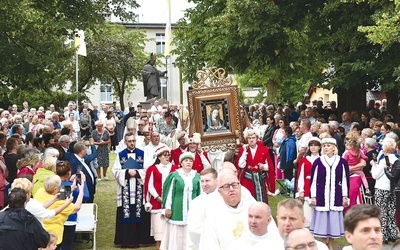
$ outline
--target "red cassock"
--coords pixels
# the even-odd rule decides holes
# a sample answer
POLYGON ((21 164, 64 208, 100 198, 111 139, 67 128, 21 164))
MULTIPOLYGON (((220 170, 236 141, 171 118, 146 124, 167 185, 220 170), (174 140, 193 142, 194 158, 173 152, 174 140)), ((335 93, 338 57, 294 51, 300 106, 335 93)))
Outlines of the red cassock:
MULTIPOLYGON (((160 197, 162 197, 163 182, 163 178, 161 173, 155 165, 153 165, 148 168, 146 172, 144 186, 145 202, 150 202, 152 206, 152 210, 155 211, 160 210, 160 212, 162 208, 162 204, 157 201, 149 192, 149 181, 152 176, 154 190, 155 189, 160 197)), ((176 165, 172 165, 169 173, 174 172, 179 167, 176 165)), ((164 181, 166 178, 165 176, 164 181)))
POLYGON ((184 152, 186 151, 182 151, 180 147, 177 148, 172 150, 171 151, 170 161, 173 165, 174 164, 179 166, 180 165, 179 160, 180 155, 184 152))
POLYGON ((311 177, 312 163, 306 158, 308 157, 304 157, 302 158, 301 158, 298 164, 298 166, 297 177, 296 175, 298 185, 297 186, 297 192, 301 191, 299 189, 305 190, 304 191, 304 197, 310 197, 310 193, 311 177), (302 180, 299 179, 300 175, 302 175, 302 180))
MULTIPOLYGON (((196 170, 199 174, 204 168, 200 155, 199 154, 199 153, 196 152, 195 155, 195 159, 193 165, 193 170, 196 170)), ((208 157, 206 152, 203 152, 203 154, 209 163, 210 165, 210 161, 208 157)))
MULTIPOLYGON (((252 155, 249 146, 247 149, 247 155, 246 166, 242 169, 237 165, 238 170, 239 168, 239 180, 241 184, 248 189, 256 200, 268 202, 268 190, 271 192, 275 192, 275 181, 274 166, 269 153, 268 148, 257 143, 257 148, 254 157, 252 155), (260 163, 265 165, 266 161, 268 164, 268 171, 262 170, 259 166, 260 163), (262 183, 258 183, 257 180, 262 180, 262 183)), ((240 147, 238 155, 236 159, 236 164, 238 164, 239 160, 243 153, 243 147, 240 147)))

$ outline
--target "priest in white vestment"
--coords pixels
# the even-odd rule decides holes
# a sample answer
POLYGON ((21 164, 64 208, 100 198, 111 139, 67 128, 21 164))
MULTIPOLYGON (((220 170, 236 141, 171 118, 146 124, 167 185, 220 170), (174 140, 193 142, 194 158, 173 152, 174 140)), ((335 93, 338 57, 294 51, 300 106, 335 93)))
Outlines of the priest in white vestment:
POLYGON ((217 177, 218 175, 215 169, 209 168, 205 169, 200 173, 201 185, 203 192, 197 197, 192 201, 188 214, 187 225, 187 232, 188 234, 187 239, 187 243, 186 250, 195 250, 199 249, 200 238, 205 218, 206 218, 206 208, 212 205, 210 195, 212 193, 216 190, 218 184, 217 177))
MULTIPOLYGON (((219 184, 218 192, 212 202, 212 206, 208 208, 206 218, 201 235, 199 249, 220 249, 222 250, 229 249, 239 241, 239 239, 249 233, 248 222, 248 208, 256 202, 252 196, 242 196, 240 183, 237 177, 234 173, 228 173, 219 177, 219 184), (220 198, 215 198, 219 196, 220 198)), ((268 226, 268 231, 272 234, 279 234, 274 220, 271 220, 268 226)), ((212 195, 214 196, 215 192, 212 195)))

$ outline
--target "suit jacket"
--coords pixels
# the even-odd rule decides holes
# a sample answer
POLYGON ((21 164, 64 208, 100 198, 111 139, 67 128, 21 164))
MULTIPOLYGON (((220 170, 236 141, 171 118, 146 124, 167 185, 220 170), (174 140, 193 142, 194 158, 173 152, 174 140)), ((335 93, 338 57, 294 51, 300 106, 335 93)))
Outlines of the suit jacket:
MULTIPOLYGON (((69 162, 71 166, 71 174, 76 174, 79 165, 82 165, 82 172, 85 174, 86 178, 86 182, 89 192, 89 197, 88 203, 89 203, 93 202, 95 191, 95 187, 96 183, 95 174, 90 168, 89 164, 87 163, 85 158, 85 163, 87 166, 86 168, 81 161, 77 158, 75 154, 72 154, 69 160, 69 162)), ((97 151, 95 151, 96 153, 94 154, 89 155, 93 157, 96 157, 92 155, 97 155, 97 151)))

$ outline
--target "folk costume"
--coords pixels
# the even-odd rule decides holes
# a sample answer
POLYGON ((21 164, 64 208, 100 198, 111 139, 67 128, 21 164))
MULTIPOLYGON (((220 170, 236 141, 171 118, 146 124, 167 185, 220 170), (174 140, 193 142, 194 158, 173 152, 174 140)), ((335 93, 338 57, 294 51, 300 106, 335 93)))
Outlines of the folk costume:
POLYGON ((146 213, 144 208, 143 185, 143 180, 145 176, 145 172, 143 168, 144 156, 144 152, 136 148, 132 152, 128 152, 128 148, 121 151, 116 158, 112 171, 118 184, 117 199, 116 229, 114 243, 116 245, 124 247, 137 247, 141 244, 154 244, 154 238, 149 236, 150 228, 150 215, 146 213), (130 177, 127 169, 124 168, 124 163, 128 162, 128 158, 133 158, 143 169, 135 169, 137 172, 136 176, 130 177))
POLYGON ((172 164, 179 165, 179 158, 182 153, 186 152, 187 145, 185 135, 187 134, 183 131, 178 131, 180 132, 176 132, 174 136, 175 138, 176 143, 172 143, 174 144, 178 144, 176 148, 171 150, 171 154, 170 161, 172 164), (184 139, 186 147, 182 148, 179 142, 180 139, 184 139))
MULTIPOLYGON (((193 166, 193 170, 195 170, 199 173, 204 169, 211 168, 211 164, 207 154, 207 152, 202 152, 201 154, 196 151, 194 154, 195 158, 194 159, 193 166)), ((202 147, 200 146, 201 140, 201 135, 198 133, 194 133, 192 137, 187 134, 185 136, 185 144, 188 145, 194 143, 198 145, 198 147, 202 147)), ((188 151, 186 152, 190 152, 189 147, 189 145, 186 150, 188 151)))
MULTIPOLYGON (((343 212, 343 198, 348 197, 349 189, 349 167, 347 162, 339 156, 334 154, 330 159, 327 155, 323 155, 314 161, 312 169, 311 180, 311 188, 310 190, 311 198, 316 198, 316 204, 311 221, 310 230, 315 236, 323 238, 339 238, 344 235, 343 212)), ((332 138, 325 138, 322 142, 323 145, 325 139, 335 140, 332 138)))
MULTIPOLYGON (((176 250, 185 249, 186 245, 186 241, 187 229, 186 230, 188 211, 191 205, 191 201, 201 194, 200 180, 200 176, 193 168, 190 172, 186 172, 181 168, 168 175, 163 187, 163 209, 170 210, 172 211, 172 216, 167 222, 165 229, 163 238, 161 242, 161 249, 172 249, 176 250)), ((180 158, 181 163, 185 157, 189 157, 193 159, 193 154, 189 153, 183 153, 180 158)))
MULTIPOLYGON (((160 163, 151 166, 147 169, 146 174, 144 185, 144 190, 146 206, 146 211, 150 210, 151 216, 151 226, 150 235, 153 236, 156 241, 161 241, 163 236, 164 228, 165 221, 161 219, 162 205, 161 203, 157 201, 157 197, 162 197, 163 191, 163 185, 166 179, 170 173, 178 169, 178 166, 170 164, 169 162, 166 166, 160 163)), ((169 152, 169 148, 165 146, 156 149, 156 154, 158 156, 164 152, 169 152)))
POLYGON ((157 145, 152 144, 152 142, 149 143, 149 144, 144 147, 144 161, 143 166, 146 171, 151 165, 153 165, 157 157, 155 154, 156 149, 163 146, 168 146, 160 141, 157 145))
POLYGON ((275 177, 274 166, 267 147, 264 147, 261 143, 257 143, 254 149, 247 147, 245 151, 244 151, 243 147, 239 148, 239 153, 237 159, 239 170, 240 168, 239 179, 240 183, 249 190, 253 197, 258 201, 268 203, 268 191, 275 192, 275 177), (265 168, 263 168, 258 164, 266 164, 265 168))
POLYGON ((297 195, 302 192, 304 192, 304 201, 303 206, 305 221, 305 226, 309 228, 312 216, 313 210, 313 209, 310 204, 310 196, 311 176, 312 164, 318 157, 319 159, 319 155, 317 156, 308 156, 301 158, 298 165, 297 180, 297 195))
POLYGON ((179 165, 179 158, 182 153, 186 152, 186 149, 182 149, 180 146, 175 149, 171 150, 171 153, 170 162, 176 165, 179 165))

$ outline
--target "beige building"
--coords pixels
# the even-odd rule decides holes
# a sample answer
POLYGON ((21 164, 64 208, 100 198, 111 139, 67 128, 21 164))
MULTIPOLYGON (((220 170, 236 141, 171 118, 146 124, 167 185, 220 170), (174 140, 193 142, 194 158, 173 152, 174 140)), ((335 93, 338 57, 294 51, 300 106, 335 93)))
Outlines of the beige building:
POLYGON ((307 92, 307 93, 304 94, 304 100, 302 101, 307 101, 308 99, 311 103, 314 100, 319 100, 322 98, 323 103, 324 103, 325 106, 327 102, 333 101, 337 102, 337 94, 335 93, 333 93, 332 89, 326 89, 318 87, 312 86, 310 86, 307 92))
MULTIPOLYGON (((188 83, 181 83, 180 71, 174 64, 176 56, 171 54, 171 58, 166 59, 164 55, 166 42, 165 35, 166 25, 168 18, 168 14, 166 1, 160 1, 157 3, 147 0, 137 0, 135 1, 141 6, 133 11, 138 15, 135 23, 122 23, 113 16, 110 17, 110 21, 114 23, 120 23, 130 29, 140 29, 145 31, 150 40, 146 45, 145 50, 150 58, 150 53, 156 52, 158 56, 157 68, 162 71, 168 70, 168 78, 161 78, 162 87, 161 96, 173 103, 182 103, 187 106, 187 98, 186 91, 188 88, 188 83)), ((142 79, 137 79, 135 89, 130 93, 125 93, 125 100, 117 100, 113 95, 113 89, 110 85, 106 85, 99 82, 86 93, 93 104, 108 103, 112 103, 113 101, 122 102, 127 106, 127 101, 133 101, 135 106, 140 102, 145 100, 142 79)), ((172 34, 174 25, 183 16, 184 10, 195 5, 187 0, 170 0, 172 34)))
MULTIPOLYGON (((150 59, 150 53, 155 52, 157 53, 157 68, 161 71, 168 70, 167 78, 161 77, 161 96, 162 97, 170 101, 170 103, 181 103, 181 89, 180 87, 181 83, 180 72, 178 68, 173 65, 177 55, 172 55, 168 58, 164 57, 165 45, 165 24, 159 23, 161 24, 123 24, 129 29, 140 29, 145 31, 150 40, 146 45, 145 50, 150 59)), ((95 85, 86 93, 93 104, 105 103, 109 104, 114 101, 121 102, 113 96, 113 89, 111 85, 102 84, 101 82, 95 85)), ((136 86, 134 90, 130 93, 125 93, 125 100, 123 100, 126 107, 129 100, 134 102, 135 107, 139 102, 147 100, 144 95, 142 79, 138 79, 134 82, 136 86)), ((186 91, 188 88, 188 83, 182 83, 183 95, 183 104, 186 104, 186 91)))

